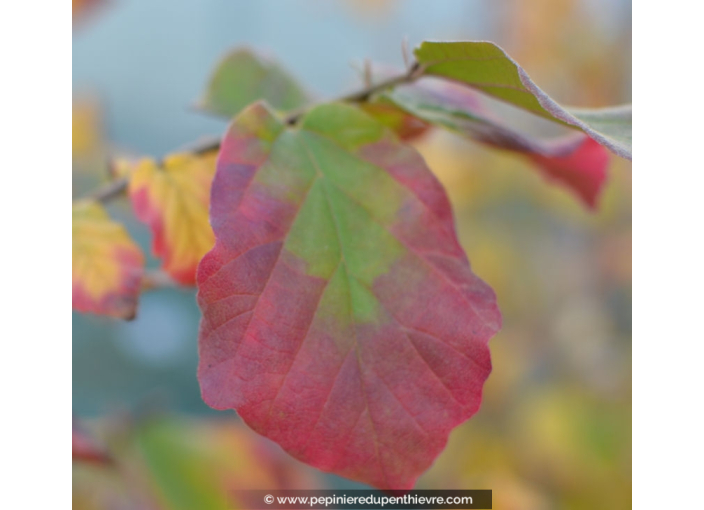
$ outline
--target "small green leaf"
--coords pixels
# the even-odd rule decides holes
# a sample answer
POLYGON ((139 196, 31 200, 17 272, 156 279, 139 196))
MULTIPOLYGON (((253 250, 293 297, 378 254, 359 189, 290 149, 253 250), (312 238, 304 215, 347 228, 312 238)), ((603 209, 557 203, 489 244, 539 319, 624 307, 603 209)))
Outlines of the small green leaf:
POLYGON ((415 55, 425 74, 438 76, 454 80, 471 86, 479 91, 527 110, 544 118, 581 129, 595 140, 620 156, 630 160, 632 156, 631 141, 631 105, 624 105, 616 107, 595 109, 569 108, 562 107, 537 86, 520 66, 497 45, 487 42, 431 42, 425 41, 415 51, 415 55))
POLYGON ((237 49, 226 55, 213 72, 204 95, 198 103, 198 108, 214 114, 229 117, 236 115, 247 105, 260 99, 264 99, 277 109, 288 110, 297 108, 309 102, 309 97, 290 75, 276 63, 254 53, 247 48, 237 49))

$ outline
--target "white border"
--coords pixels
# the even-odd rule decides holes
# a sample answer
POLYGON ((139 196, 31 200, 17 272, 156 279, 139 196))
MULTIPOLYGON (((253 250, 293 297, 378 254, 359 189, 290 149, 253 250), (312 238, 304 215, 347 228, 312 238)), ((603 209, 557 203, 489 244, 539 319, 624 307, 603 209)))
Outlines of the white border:
POLYGON ((5 2, 0 5, 0 42, 3 78, 0 82, 3 130, 0 214, 2 219, 1 255, 3 311, 0 332, 3 366, 0 372, 2 392, 2 463, 6 472, 1 500, 3 508, 71 508, 70 440, 71 420, 71 369, 72 365, 70 300, 71 230, 69 203, 71 195, 71 8, 68 2, 44 1, 40 2, 5 2))
POLYGON ((701 319, 704 314, 704 277, 704 163, 701 153, 704 137, 701 85, 703 78, 701 62, 702 44, 701 6, 696 3, 634 2, 633 92, 635 156, 633 168, 633 453, 633 508, 702 508, 702 458, 704 454, 704 411, 702 404, 704 352, 701 319))

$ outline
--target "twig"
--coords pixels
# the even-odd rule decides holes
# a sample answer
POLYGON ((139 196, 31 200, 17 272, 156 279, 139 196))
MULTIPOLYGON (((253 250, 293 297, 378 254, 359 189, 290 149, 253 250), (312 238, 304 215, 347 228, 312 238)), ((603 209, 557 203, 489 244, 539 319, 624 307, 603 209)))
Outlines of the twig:
MULTIPOLYGON (((113 199, 118 197, 126 191, 129 181, 128 177, 122 177, 106 184, 82 197, 84 199, 93 200, 106 203, 113 199)), ((176 152, 188 152, 196 154, 201 154, 219 149, 220 143, 220 138, 210 137, 191 143, 181 148, 176 152)))
MULTIPOLYGON (((340 97, 333 101, 344 102, 362 102, 366 101, 373 95, 381 91, 401 84, 413 82, 420 77, 423 71, 423 67, 416 62, 404 74, 384 80, 374 85, 369 86, 359 91, 346 95, 340 97)), ((313 105, 306 107, 307 112, 313 105)))
MULTIPOLYGON (((410 83, 416 80, 423 74, 424 68, 415 61, 404 74, 392 77, 374 84, 368 84, 360 90, 325 102, 347 102, 358 103, 367 101, 375 94, 389 88, 406 83, 410 83)), ((128 177, 123 177, 87 194, 83 198, 90 199, 105 203, 120 196, 126 191, 128 184, 128 177)), ((220 148, 220 139, 209 138, 205 140, 195 142, 184 148, 179 151, 201 154, 220 148)), ((312 103, 302 108, 291 111, 285 118, 284 122, 289 125, 295 125, 306 112, 320 103, 312 103)))
POLYGON ((179 149, 175 152, 188 152, 200 155, 211 151, 219 149, 220 145, 220 137, 206 137, 199 140, 195 141, 188 144, 179 149))
MULTIPOLYGON (((338 97, 339 98, 327 102, 351 102, 356 103, 368 101, 370 97, 377 93, 389 88, 406 83, 411 83, 420 77, 425 69, 415 61, 411 66, 406 73, 382 81, 352 93, 338 97)), ((290 125, 296 124, 302 115, 312 108, 321 103, 315 103, 293 111, 285 118, 285 122, 290 125)))
POLYGON ((367 88, 372 86, 372 74, 371 63, 369 59, 365 59, 363 66, 363 72, 364 84, 367 88))
POLYGON ((84 196, 83 199, 93 200, 104 203, 108 202, 124 193, 128 185, 128 180, 126 177, 122 177, 107 184, 84 196))

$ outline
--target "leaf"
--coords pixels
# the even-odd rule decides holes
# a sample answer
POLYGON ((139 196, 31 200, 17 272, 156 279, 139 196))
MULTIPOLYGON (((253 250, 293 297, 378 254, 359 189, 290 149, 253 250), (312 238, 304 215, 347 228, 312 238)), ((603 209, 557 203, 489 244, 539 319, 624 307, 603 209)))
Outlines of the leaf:
POLYGON ((177 510, 201 509, 206 510, 226 510, 232 507, 227 492, 222 485, 222 474, 217 470, 215 452, 209 450, 200 437, 193 435, 187 441, 183 424, 161 420, 157 420, 140 427, 137 438, 137 442, 149 475, 142 477, 152 482, 154 489, 163 508, 177 510))
POLYGON ((256 435, 237 419, 188 418, 147 410, 145 414, 104 417, 90 420, 90 431, 109 448, 110 457, 105 459, 112 464, 102 469, 93 463, 73 462, 73 508, 84 510, 211 510, 228 510, 257 507, 262 504, 261 496, 255 499, 250 489, 284 490, 321 488, 321 483, 313 469, 306 469, 271 442, 256 435))
POLYGON ((176 281, 185 285, 194 285, 196 267, 201 258, 214 245, 214 237, 208 221, 209 196, 217 155, 217 149, 204 154, 176 153, 166 157, 160 167, 153 159, 146 158, 136 164, 129 180, 129 193, 136 216, 151 228, 153 236, 153 253, 163 260, 164 270, 176 281))
POLYGON ((96 202, 86 201, 79 201, 73 203, 72 225, 73 309, 80 311, 107 315, 131 320, 135 315, 144 263, 143 254, 122 225, 111 220, 102 206, 96 202))
POLYGON ((472 272, 455 235, 451 208, 443 189, 413 149, 400 143, 384 126, 353 106, 327 103, 308 112, 297 129, 288 129, 260 102, 237 116, 224 139, 212 189, 211 220, 217 244, 198 265, 198 301, 203 313, 199 337, 199 380, 204 401, 217 409, 235 409, 250 427, 280 444, 291 455, 318 468, 382 488, 408 489, 442 450, 452 429, 473 415, 480 405, 482 388, 491 368, 487 342, 501 326, 494 292, 472 272))
POLYGON ((301 468, 300 464, 284 454, 280 449, 256 436, 237 420, 195 420, 162 416, 153 417, 139 425, 135 431, 134 438, 139 456, 140 477, 145 488, 151 489, 160 503, 160 508, 172 510, 229 510, 235 508, 256 508, 255 504, 261 504, 261 498, 253 501, 248 489, 301 489, 319 487, 319 481, 311 477, 311 473, 301 468))
POLYGON ((547 178, 561 183, 572 189, 583 201, 590 208, 594 210, 606 180, 609 157, 602 146, 592 138, 578 134, 554 140, 552 144, 546 145, 547 152, 557 155, 548 156, 536 153, 528 156, 542 171, 547 178))
POLYGON ((448 78, 471 86, 484 93, 525 109, 542 117, 581 129, 592 138, 618 155, 627 159, 632 159, 631 140, 631 105, 625 105, 600 109, 566 108, 559 105, 535 84, 518 64, 499 47, 490 42, 431 42, 425 41, 415 51, 415 55, 425 74, 448 78))
POLYGON ((197 106, 208 112, 230 118, 237 114, 246 106, 257 100, 262 99, 267 101, 276 108, 287 110, 295 109, 309 102, 308 96, 292 77, 276 63, 256 54, 249 49, 241 48, 231 52, 219 63, 210 79, 203 97, 197 106))
POLYGON ((544 175, 569 187, 589 206, 593 208, 605 181, 609 158, 605 149, 586 135, 579 133, 569 134, 560 138, 546 140, 529 136, 509 127, 487 108, 479 93, 469 88, 436 78, 428 77, 419 80, 412 84, 399 86, 381 95, 377 100, 381 106, 392 105, 428 123, 440 126, 495 148, 503 149, 525 155, 540 168, 544 175))

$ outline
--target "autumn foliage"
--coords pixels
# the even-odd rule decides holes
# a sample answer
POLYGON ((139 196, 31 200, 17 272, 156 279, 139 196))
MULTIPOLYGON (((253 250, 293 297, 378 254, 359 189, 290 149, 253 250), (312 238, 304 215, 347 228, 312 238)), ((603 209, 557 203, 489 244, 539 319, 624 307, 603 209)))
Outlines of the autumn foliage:
POLYGON ((488 342, 502 325, 494 291, 472 269, 457 239, 451 206, 444 189, 409 141, 437 127, 528 160, 540 174, 568 190, 588 208, 596 208, 608 174, 609 152, 631 159, 631 105, 593 109, 563 107, 540 89, 520 66, 499 47, 487 42, 424 42, 415 52, 415 61, 398 74, 376 79, 360 92, 319 104, 277 64, 240 48, 222 59, 198 104, 204 111, 232 119, 221 141, 176 151, 159 161, 147 157, 120 163, 112 184, 73 204, 73 309, 130 320, 137 313, 140 291, 149 283, 141 250, 103 204, 126 193, 135 216, 150 229, 154 255, 172 283, 197 287, 202 317, 198 341, 199 361, 198 377, 204 401, 216 409, 234 409, 252 429, 280 444, 290 455, 317 468, 385 489, 409 489, 445 447, 450 431, 478 411, 491 365, 488 342), (493 105, 498 100, 569 129, 568 133, 548 139, 516 129, 493 105))

